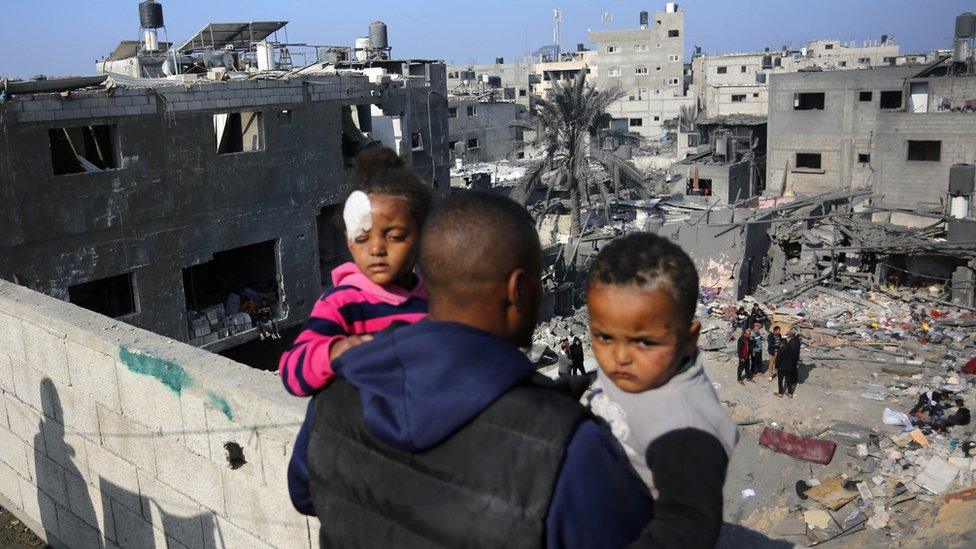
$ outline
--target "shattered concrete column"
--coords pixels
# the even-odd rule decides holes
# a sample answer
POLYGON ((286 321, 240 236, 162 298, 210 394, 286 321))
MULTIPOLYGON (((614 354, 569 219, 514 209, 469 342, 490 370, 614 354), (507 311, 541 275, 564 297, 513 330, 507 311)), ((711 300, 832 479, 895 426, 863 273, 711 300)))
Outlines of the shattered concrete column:
POLYGON ((970 306, 974 306, 974 294, 976 294, 976 271, 971 263, 970 266, 961 266, 956 268, 952 276, 952 302, 961 305, 970 306))

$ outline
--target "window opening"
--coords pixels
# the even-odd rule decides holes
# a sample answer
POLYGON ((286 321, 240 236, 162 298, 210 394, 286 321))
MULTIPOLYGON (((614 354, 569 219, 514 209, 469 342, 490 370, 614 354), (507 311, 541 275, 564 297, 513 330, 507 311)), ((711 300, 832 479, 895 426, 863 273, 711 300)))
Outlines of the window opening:
POLYGON ((92 125, 67 128, 54 128, 48 130, 54 175, 62 175, 78 173, 90 173, 119 168, 121 162, 117 136, 117 125, 92 125))
POLYGON ((218 154, 224 154, 259 151, 263 149, 263 137, 262 114, 259 110, 252 112, 243 112, 221 113, 213 115, 216 150, 218 154))
POLYGON ((137 312, 134 284, 132 272, 118 275, 70 286, 68 287, 69 302, 108 317, 117 318, 137 312))

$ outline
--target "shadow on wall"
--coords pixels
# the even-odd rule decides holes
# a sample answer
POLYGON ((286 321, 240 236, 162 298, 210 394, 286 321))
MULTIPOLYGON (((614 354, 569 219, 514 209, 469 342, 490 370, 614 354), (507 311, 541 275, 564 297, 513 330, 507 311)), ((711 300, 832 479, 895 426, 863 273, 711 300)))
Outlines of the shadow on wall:
POLYGON ((38 488, 37 501, 42 527, 48 540, 55 538, 71 547, 100 548, 112 546, 129 547, 165 547, 173 544, 172 539, 188 547, 225 547, 225 543, 212 515, 208 513, 185 516, 172 515, 164 511, 158 502, 99 477, 96 496, 100 493, 101 510, 98 514, 92 498, 92 488, 74 462, 76 451, 65 439, 63 408, 56 388, 51 380, 46 378, 41 383, 39 388, 43 412, 34 440, 35 458, 35 476, 38 488))

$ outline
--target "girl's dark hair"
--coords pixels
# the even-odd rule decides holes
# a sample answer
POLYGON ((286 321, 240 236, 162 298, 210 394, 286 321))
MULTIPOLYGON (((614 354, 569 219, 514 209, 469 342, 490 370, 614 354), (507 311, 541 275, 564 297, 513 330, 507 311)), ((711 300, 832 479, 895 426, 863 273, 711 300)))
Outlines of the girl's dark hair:
POLYGON ((413 170, 406 166, 403 160, 393 150, 383 147, 373 147, 360 152, 354 160, 354 171, 351 178, 352 191, 358 190, 368 194, 373 193, 401 197, 407 200, 411 212, 419 226, 422 228, 432 208, 434 196, 431 190, 413 170))
POLYGON ((588 285, 600 284, 652 288, 659 287, 669 292, 686 320, 691 323, 695 314, 699 292, 699 278, 693 261, 681 248, 669 240, 652 233, 634 232, 614 239, 600 251, 589 272, 588 285))

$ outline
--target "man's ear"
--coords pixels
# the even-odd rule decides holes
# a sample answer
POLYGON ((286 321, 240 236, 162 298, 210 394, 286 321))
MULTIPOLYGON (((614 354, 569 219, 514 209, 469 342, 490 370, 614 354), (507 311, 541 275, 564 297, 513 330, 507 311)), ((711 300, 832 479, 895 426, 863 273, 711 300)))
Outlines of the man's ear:
POLYGON ((694 353, 701 331, 701 324, 698 320, 693 320, 690 325, 688 335, 685 344, 685 356, 691 357, 694 353))
POLYGON ((525 280, 525 272, 523 268, 516 268, 508 276, 506 288, 507 293, 506 298, 507 302, 520 310, 524 307, 523 301, 525 290, 524 286, 525 280))

